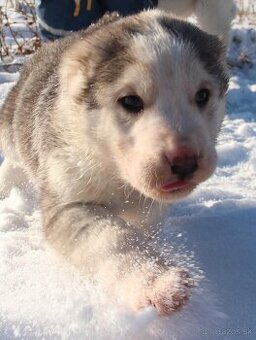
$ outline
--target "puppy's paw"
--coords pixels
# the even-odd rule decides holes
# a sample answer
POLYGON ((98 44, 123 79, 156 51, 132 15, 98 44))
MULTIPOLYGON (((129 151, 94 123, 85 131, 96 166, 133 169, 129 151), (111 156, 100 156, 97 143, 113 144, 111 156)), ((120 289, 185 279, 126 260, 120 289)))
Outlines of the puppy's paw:
POLYGON ((148 287, 146 295, 148 299, 150 305, 153 305, 158 311, 160 315, 168 315, 174 312, 182 307, 188 300, 190 293, 190 289, 194 286, 193 281, 185 270, 175 267, 174 267, 166 272, 158 276, 153 280, 152 285, 148 287))
POLYGON ((172 267, 165 271, 145 271, 133 273, 132 275, 127 275, 122 284, 123 293, 128 299, 128 303, 133 309, 138 310, 149 306, 153 306, 156 308, 160 315, 169 315, 182 307, 188 300, 191 289, 194 285, 193 281, 185 270, 177 267, 172 267))

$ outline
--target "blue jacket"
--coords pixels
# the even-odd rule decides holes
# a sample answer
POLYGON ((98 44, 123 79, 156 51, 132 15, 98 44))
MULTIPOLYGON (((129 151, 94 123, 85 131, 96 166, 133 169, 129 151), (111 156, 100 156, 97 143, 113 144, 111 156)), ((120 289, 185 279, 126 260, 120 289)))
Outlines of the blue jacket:
POLYGON ((158 0, 36 0, 36 10, 38 21, 44 35, 55 38, 67 35, 71 31, 79 30, 87 27, 93 22, 97 21, 107 11, 111 12, 116 11, 123 15, 127 15, 136 13, 144 9, 148 9, 157 6, 158 0))

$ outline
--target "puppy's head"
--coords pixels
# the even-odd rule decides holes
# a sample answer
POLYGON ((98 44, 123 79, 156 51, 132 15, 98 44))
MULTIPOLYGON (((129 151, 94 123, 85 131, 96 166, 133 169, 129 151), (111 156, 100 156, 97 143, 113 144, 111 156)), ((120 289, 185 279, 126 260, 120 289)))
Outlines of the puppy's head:
POLYGON ((65 52, 60 69, 62 91, 69 128, 75 132, 74 139, 86 148, 93 140, 93 148, 107 168, 113 170, 111 176, 115 175, 145 195, 154 199, 174 201, 185 196, 212 174, 216 166, 216 158, 215 143, 225 111, 225 95, 228 84, 222 45, 217 38, 203 32, 191 24, 174 19, 158 11, 149 11, 133 16, 119 19, 100 26, 83 35, 65 52))

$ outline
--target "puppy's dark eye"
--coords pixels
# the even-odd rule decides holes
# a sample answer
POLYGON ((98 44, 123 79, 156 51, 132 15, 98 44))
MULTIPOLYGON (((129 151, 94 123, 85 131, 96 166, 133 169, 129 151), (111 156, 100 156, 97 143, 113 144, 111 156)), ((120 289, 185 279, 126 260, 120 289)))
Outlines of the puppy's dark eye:
POLYGON ((119 99, 118 102, 125 110, 131 113, 137 113, 141 112, 144 108, 144 104, 142 100, 139 96, 135 95, 129 95, 131 96, 126 96, 119 99))
POLYGON ((210 91, 207 89, 201 89, 196 93, 195 97, 195 101, 199 108, 203 108, 208 103, 210 96, 210 91))

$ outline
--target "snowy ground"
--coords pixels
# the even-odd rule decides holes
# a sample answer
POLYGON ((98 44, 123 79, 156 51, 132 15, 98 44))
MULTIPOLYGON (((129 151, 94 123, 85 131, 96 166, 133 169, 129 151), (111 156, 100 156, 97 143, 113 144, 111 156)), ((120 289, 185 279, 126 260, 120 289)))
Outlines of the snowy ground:
MULTIPOLYGON (((232 34, 231 57, 236 58, 242 51, 250 57, 255 66, 246 65, 241 69, 232 68, 232 75, 228 97, 228 111, 218 143, 219 165, 214 176, 200 187, 192 196, 171 208, 168 220, 162 233, 180 261, 185 261, 187 266, 194 268, 199 266, 203 270, 205 278, 194 292, 188 305, 180 312, 169 318, 159 318, 152 308, 135 314, 107 300, 96 286, 91 283, 72 268, 61 262, 44 241, 41 230, 40 213, 30 192, 22 192, 14 188, 9 197, 0 202, 0 339, 135 339, 211 339, 256 339, 256 246, 256 91, 256 35, 255 28, 236 22, 233 27, 232 34)), ((0 72, 0 105, 19 74, 0 72)))

